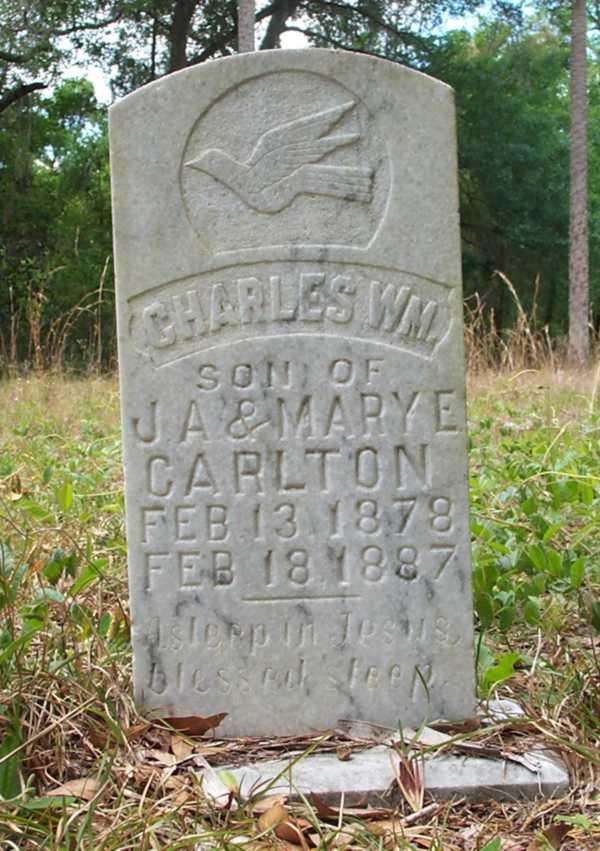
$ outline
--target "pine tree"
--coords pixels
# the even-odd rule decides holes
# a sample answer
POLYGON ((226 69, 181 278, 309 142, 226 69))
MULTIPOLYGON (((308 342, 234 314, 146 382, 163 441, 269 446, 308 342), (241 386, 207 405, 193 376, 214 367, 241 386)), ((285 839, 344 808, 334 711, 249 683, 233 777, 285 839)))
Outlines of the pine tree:
POLYGON ((584 366, 589 356, 589 330, 588 326, 589 292, 587 203, 587 55, 587 19, 586 0, 572 0, 571 37, 570 94, 571 131, 570 146, 570 239, 569 262, 569 359, 575 364, 584 366))

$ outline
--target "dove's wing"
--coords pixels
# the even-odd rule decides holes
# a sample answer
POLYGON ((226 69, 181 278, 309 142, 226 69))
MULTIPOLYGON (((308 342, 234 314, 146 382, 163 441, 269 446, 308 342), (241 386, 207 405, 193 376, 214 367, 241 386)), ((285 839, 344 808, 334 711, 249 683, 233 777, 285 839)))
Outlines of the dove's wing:
MULTIPOLYGON (((256 145, 247 164, 250 168, 255 165, 266 155, 291 145, 314 142, 335 125, 343 115, 355 106, 355 101, 349 101, 341 105, 283 124, 264 133, 256 145)), ((304 162, 310 162, 315 160, 308 159, 304 162)))
POLYGON ((301 167, 318 162, 329 153, 343 146, 352 144, 360 138, 358 134, 340 134, 309 142, 302 142, 283 146, 267 153, 262 157, 256 169, 268 186, 287 177, 301 167))

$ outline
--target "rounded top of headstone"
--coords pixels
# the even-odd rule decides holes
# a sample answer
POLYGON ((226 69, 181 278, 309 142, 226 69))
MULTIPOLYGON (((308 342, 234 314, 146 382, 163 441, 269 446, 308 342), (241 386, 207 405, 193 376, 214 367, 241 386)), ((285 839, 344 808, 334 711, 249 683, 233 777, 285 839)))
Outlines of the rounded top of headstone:
POLYGON ((366 248, 374 237, 383 218, 391 182, 389 155, 365 103, 353 90, 321 73, 297 69, 272 71, 247 78, 222 92, 203 110, 191 128, 180 162, 180 189, 190 224, 211 255, 277 246, 324 248, 343 246, 366 248))
POLYGON ((272 261, 360 262, 401 270, 454 287, 460 279, 460 258, 454 235, 458 228, 453 92, 446 84, 390 61, 367 55, 321 48, 249 52, 192 66, 145 85, 110 107, 111 181, 120 198, 115 210, 114 228, 132 249, 117 258, 117 276, 126 276, 134 293, 208 270, 250 263, 272 261), (146 249, 129 262, 138 243, 146 249))

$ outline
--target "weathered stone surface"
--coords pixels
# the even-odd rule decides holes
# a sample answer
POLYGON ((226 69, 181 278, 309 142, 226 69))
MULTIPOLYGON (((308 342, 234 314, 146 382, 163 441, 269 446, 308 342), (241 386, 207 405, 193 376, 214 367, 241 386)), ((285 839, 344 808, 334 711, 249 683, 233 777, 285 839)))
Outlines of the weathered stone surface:
MULTIPOLYGON (((288 793, 297 798, 314 792, 331 805, 339 804, 343 793, 346 806, 368 803, 373 806, 394 804, 400 800, 400 790, 395 780, 394 763, 398 758, 388 746, 378 746, 354 754, 349 761, 340 761, 335 754, 313 754, 299 760, 289 768, 290 760, 275 760, 230 770, 239 784, 242 795, 249 796, 269 784, 269 794, 288 793)), ((509 760, 451 755, 425 756, 423 764, 424 787, 428 796, 439 799, 465 797, 470 801, 532 799, 539 797, 562 797, 569 789, 569 774, 562 760, 552 751, 532 750, 524 755, 531 768, 509 760)))
POLYGON ((474 699, 459 246, 453 101, 451 90, 432 79, 380 60, 328 50, 252 53, 195 67, 142 88, 113 107, 110 116, 129 559, 136 699, 142 706, 172 715, 229 712, 224 734, 280 734, 327 727, 343 716, 391 725, 473 715, 474 699))
MULTIPOLYGON (((398 774, 398 754, 391 746, 402 740, 406 751, 420 762, 423 783, 427 796, 439 799, 466 797, 469 801, 531 799, 539 797, 560 797, 568 792, 570 780, 568 769, 559 754, 541 745, 533 744, 527 752, 520 753, 498 750, 498 756, 454 753, 459 747, 477 749, 477 742, 467 739, 461 743, 448 734, 429 727, 421 727, 417 730, 403 728, 402 732, 387 730, 358 721, 352 724, 342 723, 351 739, 376 739, 378 743, 361 751, 353 751, 349 760, 343 762, 333 753, 291 754, 285 759, 265 761, 241 767, 231 766, 229 770, 235 778, 243 797, 247 798, 268 786, 270 793, 284 792, 296 799, 314 792, 330 804, 339 804, 343 795, 344 804, 393 805, 400 800, 401 794, 396 778, 398 774)), ((480 704, 478 714, 484 727, 511 719, 518 720, 524 716, 524 711, 518 702, 507 699, 494 699, 480 704)))

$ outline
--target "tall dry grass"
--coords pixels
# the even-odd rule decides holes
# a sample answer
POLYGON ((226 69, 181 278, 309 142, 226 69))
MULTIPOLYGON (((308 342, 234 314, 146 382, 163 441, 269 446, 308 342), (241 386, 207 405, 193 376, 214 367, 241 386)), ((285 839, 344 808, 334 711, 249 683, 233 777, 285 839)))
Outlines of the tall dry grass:
MULTIPOLYGON (((60 373, 72 371, 75 366, 80 373, 94 374, 116 370, 117 356, 114 345, 116 339, 114 318, 108 323, 102 318, 106 295, 105 281, 110 258, 107 258, 98 287, 86 295, 62 316, 49 317, 47 294, 42 290, 30 289, 24 302, 17 306, 11 289, 9 293, 9 318, 0 329, 0 377, 14 377, 31 371, 60 373), (85 330, 82 337, 82 321, 85 330)), ((497 270, 494 274, 505 284, 513 300, 516 310, 516 321, 511 328, 499 328, 493 309, 488 311, 477 293, 464 302, 465 317, 464 334, 467 372, 471 377, 494 372, 507 374, 529 369, 555 371, 567 367, 567 348, 564 338, 551 337, 548 326, 540 326, 537 313, 538 278, 535 283, 533 306, 529 313, 525 310, 513 284, 504 273, 497 270)), ((597 361, 600 342, 592 328, 593 362, 597 361)))
POLYGON ((553 369, 565 362, 566 352, 564 341, 551 338, 547 324, 540 329, 537 314, 537 298, 540 279, 536 278, 532 311, 528 314, 525 310, 513 284, 504 273, 496 270, 495 274, 504 283, 513 299, 516 309, 516 321, 510 329, 498 329, 493 309, 486 311, 478 294, 465 301, 465 350, 467 369, 470 374, 477 374, 491 369, 512 372, 524 369, 553 369))
MULTIPOLYGON (((523 370, 546 370, 555 371, 568 368, 566 337, 551 337, 548 325, 541 325, 538 316, 539 277, 535 280, 531 312, 526 311, 511 280, 502 272, 496 270, 495 275, 505 284, 513 300, 516 310, 516 321, 511 328, 499 328, 493 310, 486 310, 478 294, 464 301, 465 323, 464 335, 467 372, 472 376, 492 371, 514 373, 523 370)), ((599 358, 600 340, 590 322, 590 332, 592 348, 590 363, 595 363, 599 358)))
POLYGON ((49 299, 44 289, 37 289, 30 286, 25 298, 18 302, 11 286, 9 290, 9 316, 0 329, 0 376, 11 376, 31 370, 38 372, 42 371, 61 372, 76 366, 80 370, 96 374, 103 369, 116 367, 116 352, 107 349, 107 341, 115 341, 114 318, 109 329, 103 326, 103 309, 106 297, 105 283, 110 258, 107 258, 97 288, 83 296, 79 301, 63 314, 54 317, 49 310, 49 299))

